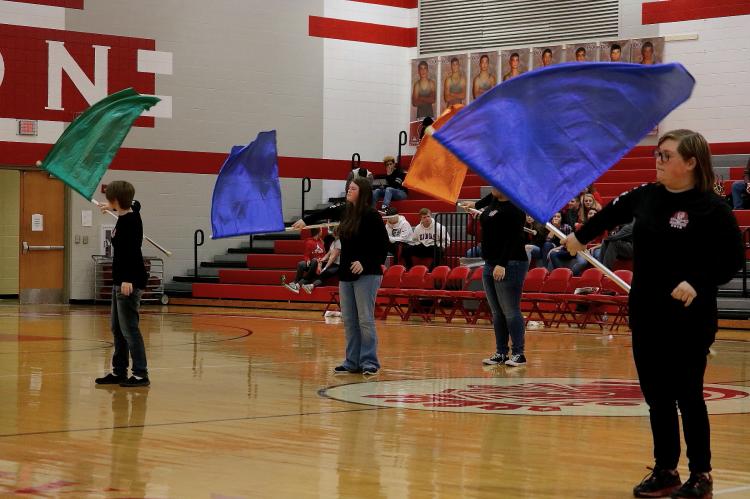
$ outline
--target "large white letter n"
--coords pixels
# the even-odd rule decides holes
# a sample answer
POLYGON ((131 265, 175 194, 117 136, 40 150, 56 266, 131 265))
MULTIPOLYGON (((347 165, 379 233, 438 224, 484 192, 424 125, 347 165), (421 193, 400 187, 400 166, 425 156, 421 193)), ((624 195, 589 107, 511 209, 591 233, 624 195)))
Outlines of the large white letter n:
POLYGON ((62 103, 62 73, 65 72, 78 90, 90 105, 107 96, 108 90, 108 51, 111 47, 94 45, 94 81, 90 81, 84 72, 66 49, 63 42, 47 40, 48 48, 48 104, 46 109, 53 110, 64 110, 62 103))

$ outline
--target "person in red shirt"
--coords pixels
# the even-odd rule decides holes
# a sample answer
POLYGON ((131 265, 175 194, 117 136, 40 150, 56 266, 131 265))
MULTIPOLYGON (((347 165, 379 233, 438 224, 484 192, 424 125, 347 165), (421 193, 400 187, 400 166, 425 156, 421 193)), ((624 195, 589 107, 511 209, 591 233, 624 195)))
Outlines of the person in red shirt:
POLYGON ((282 285, 291 291, 298 294, 300 291, 300 281, 313 269, 317 268, 319 260, 326 254, 324 243, 322 238, 322 234, 319 228, 310 229, 312 237, 306 240, 305 244, 304 259, 298 262, 295 279, 290 284, 285 281, 286 276, 282 276, 282 285))

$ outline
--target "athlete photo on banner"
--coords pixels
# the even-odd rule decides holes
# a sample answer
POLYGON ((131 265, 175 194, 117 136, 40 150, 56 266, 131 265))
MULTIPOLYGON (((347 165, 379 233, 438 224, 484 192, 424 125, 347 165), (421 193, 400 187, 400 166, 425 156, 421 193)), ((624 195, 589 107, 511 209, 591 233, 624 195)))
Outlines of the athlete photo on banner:
POLYGON ((562 44, 557 46, 552 46, 534 47, 532 50, 532 68, 536 69, 553 65, 564 61, 564 52, 562 44))
POLYGON ((481 52, 471 54, 470 58, 471 62, 471 100, 475 100, 498 83, 498 52, 481 52))
POLYGON ((598 59, 598 44, 594 42, 588 42, 590 43, 568 44, 565 49, 565 62, 596 62, 598 59))
POLYGON ((648 65, 653 64, 661 64, 664 60, 664 37, 656 37, 654 38, 633 39, 631 43, 631 61, 635 63, 648 65))
POLYGON ((457 54, 455 55, 442 56, 440 59, 441 73, 441 96, 438 114, 451 105, 456 104, 467 104, 468 78, 467 72, 468 66, 468 54, 457 54))
POLYGON ((631 50, 632 40, 619 40, 617 41, 611 41, 601 42, 599 46, 599 62, 631 62, 631 50))
POLYGON ((501 80, 504 81, 520 75, 528 71, 529 69, 530 48, 524 48, 522 49, 508 49, 501 51, 501 72, 502 76, 501 80))
POLYGON ((419 144, 419 137, 420 125, 425 118, 434 118, 436 114, 437 97, 438 87, 437 73, 438 69, 438 57, 415 59, 412 62, 412 77, 410 118, 409 133, 409 144, 415 146, 419 144))

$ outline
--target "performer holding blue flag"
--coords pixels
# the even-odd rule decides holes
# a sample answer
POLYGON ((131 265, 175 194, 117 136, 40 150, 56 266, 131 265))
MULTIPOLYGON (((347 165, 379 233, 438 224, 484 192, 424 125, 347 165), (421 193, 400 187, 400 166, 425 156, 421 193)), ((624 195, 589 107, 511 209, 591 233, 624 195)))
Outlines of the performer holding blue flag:
POLYGON ((617 198, 568 238, 565 244, 572 255, 583 250, 586 243, 606 230, 635 219, 633 230, 634 271, 629 303, 633 353, 642 392, 649 407, 654 449, 655 467, 633 491, 636 497, 660 497, 687 498, 712 497, 711 461, 709 420, 703 396, 703 384, 708 352, 717 332, 717 287, 731 279, 744 262, 744 250, 737 222, 725 202, 713 192, 714 176, 708 144, 701 134, 687 130, 676 130, 662 136, 655 151, 657 183, 647 184, 617 198), (680 452, 678 406, 681 414, 691 477, 682 485, 677 469, 680 452))

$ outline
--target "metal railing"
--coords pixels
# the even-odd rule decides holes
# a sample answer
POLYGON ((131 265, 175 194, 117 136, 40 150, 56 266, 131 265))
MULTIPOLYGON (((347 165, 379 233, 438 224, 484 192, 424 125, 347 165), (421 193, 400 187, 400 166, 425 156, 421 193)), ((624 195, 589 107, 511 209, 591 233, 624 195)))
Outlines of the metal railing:
POLYGON ((406 131, 400 131, 399 134, 398 155, 397 160, 397 167, 403 168, 401 163, 402 159, 402 146, 406 145, 408 141, 408 135, 406 131))
POLYGON ((194 278, 197 280, 199 276, 198 267, 199 269, 198 260, 198 247, 204 245, 204 234, 203 230, 199 229, 194 232, 194 278), (200 236, 200 241, 198 240, 198 236, 200 236))
POLYGON ((304 218, 305 214, 305 205, 306 193, 310 192, 311 188, 311 177, 303 177, 302 180, 301 204, 301 214, 300 218, 304 218))
POLYGON ((435 239, 435 246, 434 265, 447 265, 452 268, 460 265, 460 259, 466 257, 469 251, 476 247, 479 243, 476 237, 476 230, 469 234, 468 228, 471 215, 465 212, 454 212, 450 213, 437 213, 432 215, 436 223, 443 227, 441 231, 436 230, 435 239), (450 244, 446 245, 446 233, 450 238, 450 244))

